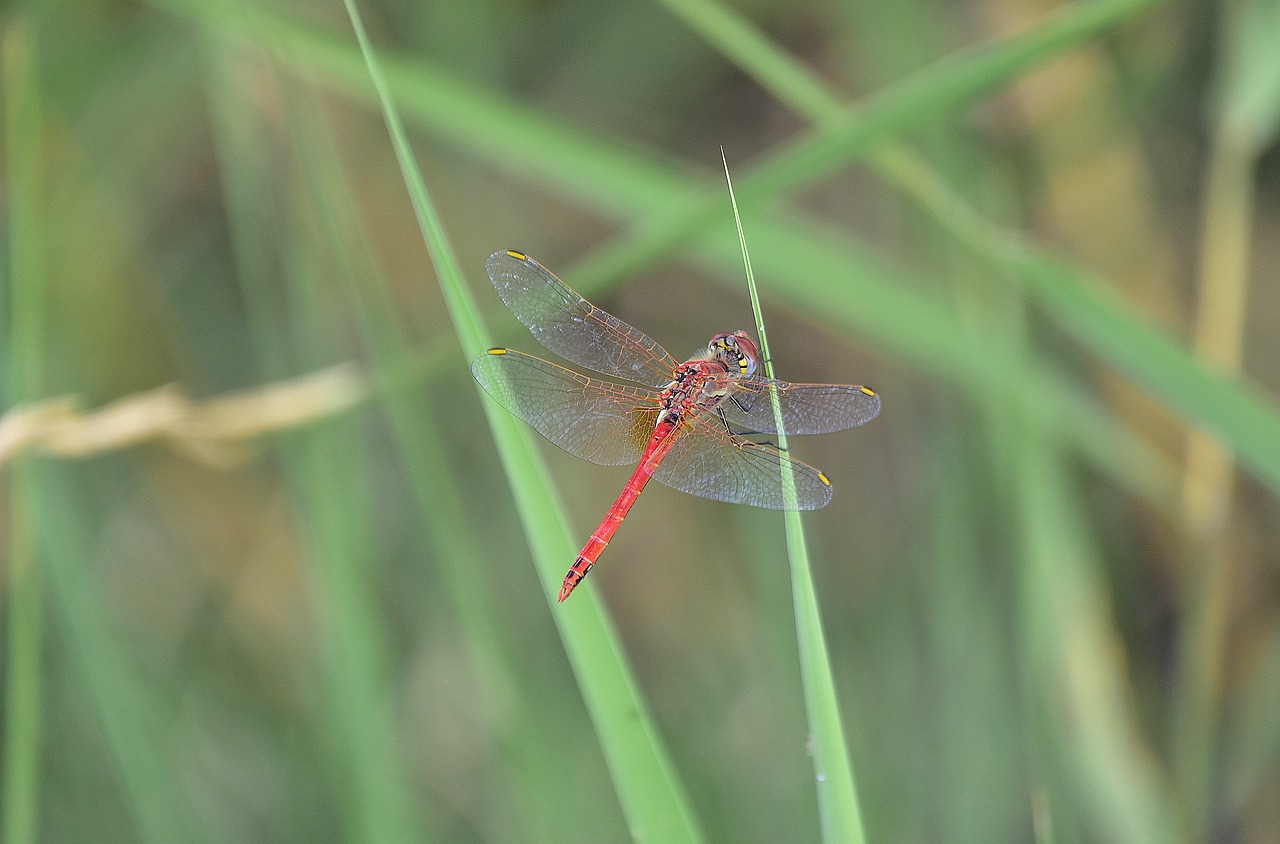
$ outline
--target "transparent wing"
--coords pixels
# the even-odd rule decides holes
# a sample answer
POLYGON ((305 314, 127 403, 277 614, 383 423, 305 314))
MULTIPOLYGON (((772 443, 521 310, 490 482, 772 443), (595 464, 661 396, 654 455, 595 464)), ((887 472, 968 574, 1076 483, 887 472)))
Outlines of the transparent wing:
POLYGON ((881 403, 879 396, 869 388, 849 385, 795 383, 773 380, 759 376, 749 376, 734 380, 734 391, 720 408, 731 424, 744 430, 766 433, 776 433, 776 422, 768 389, 771 382, 777 389, 786 434, 823 434, 848 429, 869 421, 878 415, 881 403))
POLYGON ((659 482, 686 493, 727 502, 778 510, 790 509, 809 510, 825 507, 830 501, 832 494, 830 483, 822 473, 807 464, 791 459, 773 447, 744 440, 731 434, 716 414, 706 414, 689 419, 685 429, 676 433, 677 441, 653 475, 659 482), (785 464, 791 467, 791 486, 794 496, 794 505, 788 503, 781 468, 785 464))
POLYGON ((575 456, 603 465, 636 464, 653 431, 659 407, 659 395, 656 391, 587 377, 545 360, 509 349, 495 349, 474 359, 470 367, 476 381, 503 407, 532 426, 549 441, 575 456))
POLYGON ((489 256, 486 267, 495 290, 511 312, 528 328, 544 347, 567 360, 597 372, 652 386, 664 386, 671 381, 678 363, 661 346, 641 332, 591 304, 536 261, 516 251, 498 251, 489 256))

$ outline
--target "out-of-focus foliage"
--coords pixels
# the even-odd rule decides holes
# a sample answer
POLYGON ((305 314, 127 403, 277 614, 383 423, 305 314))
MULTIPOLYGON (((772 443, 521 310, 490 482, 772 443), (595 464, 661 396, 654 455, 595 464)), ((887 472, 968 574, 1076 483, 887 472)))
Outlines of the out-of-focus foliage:
MULTIPOLYGON (((1274 141, 1280 107, 1280 3, 1186 4, 1128 0, 1029 5, 998 0, 780 3, 431 1, 359 4, 441 219, 495 343, 540 351, 492 293, 482 263, 495 248, 521 248, 678 355, 752 321, 719 154, 731 163, 780 378, 872 384, 885 399, 881 418, 853 432, 791 440, 792 451, 833 478, 833 504, 803 518, 861 814, 870 842, 1277 841, 1280 832, 1280 284, 1280 221, 1274 141)), ((530 553, 529 518, 554 531, 557 502, 581 542, 627 478, 543 448, 551 490, 541 502, 505 477, 459 342, 342 2, 93 1, 4 7, 0 437, 4 697, 0 810, 5 841, 613 841, 642 836, 633 814, 657 779, 621 769, 584 705, 596 641, 571 662, 561 636, 580 630, 547 601, 530 553)), ((781 517, 649 487, 586 584, 607 608, 678 797, 707 841, 807 841, 821 836, 781 517)))

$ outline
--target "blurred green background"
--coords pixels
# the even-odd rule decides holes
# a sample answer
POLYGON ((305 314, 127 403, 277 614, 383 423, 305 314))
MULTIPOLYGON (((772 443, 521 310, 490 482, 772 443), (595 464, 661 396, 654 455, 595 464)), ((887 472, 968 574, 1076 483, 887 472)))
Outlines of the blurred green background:
MULTIPOLYGON (((835 482, 833 504, 803 519, 866 840, 878 842, 1280 841, 1280 312, 1279 3, 962 0, 599 3, 586 0, 360 3, 441 221, 494 343, 540 351, 492 293, 482 263, 495 248, 520 248, 679 356, 752 320, 719 156, 722 145, 733 172, 780 377, 874 385, 885 410, 866 428, 791 443, 835 482)), ((822 834, 781 516, 649 487, 593 574, 564 607, 547 601, 516 506, 531 494, 505 475, 353 33, 341 2, 47 1, 3 7, 3 292, 0 309, 4 665, 2 830, 7 842, 662 841, 633 810, 664 787, 605 750, 587 704, 594 663, 567 659, 565 641, 602 605, 630 666, 639 704, 621 703, 667 768, 688 839, 731 842, 811 841, 822 834)), ((587 464, 537 443, 575 544, 583 542, 629 474, 587 464)))

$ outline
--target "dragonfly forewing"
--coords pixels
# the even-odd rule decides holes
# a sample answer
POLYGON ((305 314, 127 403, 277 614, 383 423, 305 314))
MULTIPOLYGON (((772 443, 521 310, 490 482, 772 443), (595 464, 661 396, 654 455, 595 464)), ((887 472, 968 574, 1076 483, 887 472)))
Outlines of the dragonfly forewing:
POLYGON ((495 290, 509 309, 547 349, 571 362, 600 373, 655 387, 666 386, 679 364, 662 347, 642 332, 591 304, 547 269, 529 257, 514 251, 498 251, 489 256, 486 267, 495 290))

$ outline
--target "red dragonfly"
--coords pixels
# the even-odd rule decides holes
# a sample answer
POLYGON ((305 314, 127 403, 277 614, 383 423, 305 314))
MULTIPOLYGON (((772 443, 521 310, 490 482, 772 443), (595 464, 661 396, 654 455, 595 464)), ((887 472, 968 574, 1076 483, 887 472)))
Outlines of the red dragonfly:
POLYGON ((628 384, 586 376, 551 362, 510 349, 496 348, 472 361, 473 377, 500 405, 529 424, 551 442, 574 455, 602 465, 638 464, 634 473, 565 576, 558 600, 564 601, 593 566, 650 478, 688 494, 771 509, 817 509, 828 505, 832 494, 829 479, 821 472, 747 436, 777 432, 770 387, 776 390, 786 434, 818 434, 848 429, 873 419, 880 410, 880 397, 864 386, 789 383, 756 375, 760 355, 754 341, 743 331, 714 335, 703 353, 681 364, 648 336, 591 304, 536 261, 521 252, 497 251, 487 260, 487 271, 499 297, 544 347, 571 362, 604 375, 632 382, 628 384), (784 480, 783 466, 790 466, 789 480, 784 480))

